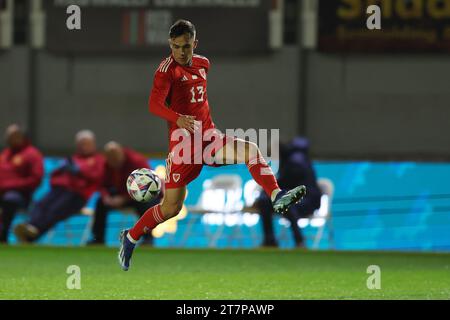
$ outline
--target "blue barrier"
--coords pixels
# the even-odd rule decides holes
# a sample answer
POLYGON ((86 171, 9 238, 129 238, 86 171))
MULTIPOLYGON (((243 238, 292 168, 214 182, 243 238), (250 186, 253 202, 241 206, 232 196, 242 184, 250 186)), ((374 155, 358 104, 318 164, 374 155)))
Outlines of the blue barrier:
MULTIPOLYGON (((335 248, 345 250, 391 250, 414 251, 450 251, 450 163, 382 162, 342 162, 316 161, 315 166, 318 176, 328 178, 333 182, 335 191, 332 206, 332 218, 335 248)), ((262 240, 261 228, 259 218, 249 214, 246 221, 237 221, 224 225, 219 222, 212 223, 202 216, 189 213, 184 219, 177 221, 176 232, 167 232, 155 239, 155 246, 160 247, 174 246, 193 247, 208 247, 207 235, 213 234, 221 227, 223 236, 215 242, 217 247, 234 247, 253 248, 259 246, 262 240), (189 238, 184 237, 190 224, 189 238)), ((55 230, 41 239, 40 243, 56 245, 78 245, 90 217, 77 215, 56 226, 55 230)), ((218 174, 239 174, 244 184, 252 179, 244 165, 238 165, 218 168, 204 167, 199 177, 189 185, 186 205, 196 204, 203 189, 203 183, 218 174)), ((136 221, 136 216, 115 211, 108 216, 107 245, 117 245, 117 235, 120 229, 131 226, 136 221)), ((285 220, 275 216, 275 231, 280 240, 280 247, 291 248, 294 244, 288 227, 285 220)), ((48 158, 45 162, 46 175, 42 184, 33 196, 36 201, 49 190, 49 176, 60 160, 56 158, 48 158)), ((319 249, 327 249, 331 246, 325 236, 319 245, 319 249)), ((315 234, 317 228, 308 226, 302 230, 307 235, 315 234)), ((152 168, 164 165, 164 160, 150 160, 152 168)), ((21 215, 15 219, 14 224, 24 220, 25 216, 21 215)), ((94 206, 95 198, 89 200, 89 206, 94 206)), ((311 246, 312 242, 308 239, 307 246, 311 246)), ((11 235, 11 241, 15 243, 15 238, 11 235)), ((325 234, 330 230, 326 227, 325 234)))

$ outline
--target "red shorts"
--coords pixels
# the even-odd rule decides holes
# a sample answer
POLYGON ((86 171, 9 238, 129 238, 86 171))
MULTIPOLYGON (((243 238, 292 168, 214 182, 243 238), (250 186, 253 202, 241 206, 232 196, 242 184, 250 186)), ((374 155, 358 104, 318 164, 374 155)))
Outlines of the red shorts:
POLYGON ((183 152, 179 152, 180 149, 175 145, 171 145, 169 153, 166 162, 166 167, 165 188, 170 189, 183 187, 187 185, 199 175, 204 165, 215 167, 219 167, 226 164, 216 163, 213 160, 214 154, 228 143, 234 141, 235 137, 225 135, 219 132, 217 137, 208 141, 201 141, 199 146, 196 151, 192 146, 189 156, 183 157, 183 152))

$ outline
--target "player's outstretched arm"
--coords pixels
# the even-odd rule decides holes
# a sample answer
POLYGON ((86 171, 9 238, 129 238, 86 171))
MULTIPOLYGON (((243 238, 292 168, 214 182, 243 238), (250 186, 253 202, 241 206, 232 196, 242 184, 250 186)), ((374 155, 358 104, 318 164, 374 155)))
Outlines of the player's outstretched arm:
POLYGON ((154 87, 150 96, 149 103, 149 108, 150 112, 157 116, 162 118, 170 122, 176 123, 180 115, 172 110, 166 107, 164 101, 165 98, 161 98, 161 93, 159 93, 154 87))
POLYGON ((149 108, 150 112, 170 122, 176 123, 179 128, 185 129, 192 133, 199 127, 195 121, 195 116, 185 115, 181 115, 167 107, 166 106, 165 102, 171 87, 172 83, 172 77, 170 71, 161 71, 161 69, 158 69, 155 74, 152 88, 149 100, 149 108))
POLYGON ((170 122, 176 123, 180 115, 174 111, 166 107, 165 102, 171 87, 172 81, 170 73, 158 71, 157 70, 154 77, 153 86, 150 94, 149 103, 149 111, 157 116, 162 118, 170 122))
POLYGON ((176 123, 179 128, 183 128, 193 133, 198 127, 195 121, 195 116, 181 115, 166 107, 159 101, 152 101, 152 95, 150 101, 150 112, 158 116, 167 120, 167 121, 176 123))

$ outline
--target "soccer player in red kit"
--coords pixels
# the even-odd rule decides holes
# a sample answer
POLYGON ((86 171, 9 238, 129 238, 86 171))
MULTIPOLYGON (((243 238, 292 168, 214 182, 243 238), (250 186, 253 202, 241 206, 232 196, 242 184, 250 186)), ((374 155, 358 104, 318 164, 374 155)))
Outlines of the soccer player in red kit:
POLYGON ((281 190, 278 186, 275 176, 261 154, 257 145, 251 142, 222 134, 215 126, 211 118, 207 94, 207 75, 211 64, 207 58, 193 53, 198 44, 195 28, 191 22, 184 20, 178 20, 169 30, 169 43, 171 50, 171 55, 162 61, 155 73, 149 101, 150 112, 166 120, 169 127, 169 153, 166 163, 165 193, 162 203, 151 208, 139 219, 133 228, 122 231, 120 236, 121 242, 119 253, 119 262, 123 270, 128 270, 132 254, 136 244, 140 237, 149 232, 159 224, 177 215, 182 208, 186 193, 186 186, 199 175, 203 165, 218 166, 225 164, 245 163, 254 179, 264 190, 271 199, 275 212, 286 212, 289 206, 298 202, 306 194, 306 189, 303 185, 290 190, 281 190), (193 137, 194 143, 189 138, 183 141, 183 137, 193 137), (195 139, 200 135, 200 143, 195 139), (186 149, 186 141, 190 142, 186 149))

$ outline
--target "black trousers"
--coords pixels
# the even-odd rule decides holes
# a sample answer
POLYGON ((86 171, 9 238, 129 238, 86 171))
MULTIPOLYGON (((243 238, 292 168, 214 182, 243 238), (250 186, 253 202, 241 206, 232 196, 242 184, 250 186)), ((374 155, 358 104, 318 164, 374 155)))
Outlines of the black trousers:
POLYGON ((87 201, 80 195, 63 188, 55 187, 41 200, 34 205, 30 213, 30 219, 29 223, 37 228, 39 232, 39 236, 38 237, 45 233, 59 222, 64 220, 75 214, 80 212, 87 201))
MULTIPOLYGON (((297 223, 298 219, 312 215, 317 206, 317 201, 320 205, 320 198, 319 200, 306 196, 300 203, 290 207, 287 213, 282 216, 290 221, 292 231, 295 243, 298 247, 304 245, 304 237, 297 223)), ((256 201, 255 204, 258 208, 261 214, 264 236, 263 245, 269 245, 273 246, 277 244, 274 233, 273 220, 274 211, 271 200, 269 198, 266 194, 262 194, 256 201)))
MULTIPOLYGON (((107 216, 109 212, 114 209, 104 204, 101 197, 97 200, 95 212, 94 221, 92 232, 93 234, 93 242, 98 243, 105 243, 105 235, 107 216)), ((123 208, 132 208, 140 218, 149 208, 150 208, 160 203, 160 199, 158 198, 148 202, 143 202, 143 203, 130 200, 123 208)), ((144 241, 148 243, 152 241, 153 237, 152 237, 151 233, 144 236, 144 241)))
POLYGON ((0 195, 0 243, 7 243, 11 224, 18 210, 27 208, 29 204, 30 200, 30 196, 22 193, 18 191, 8 191, 0 195))

